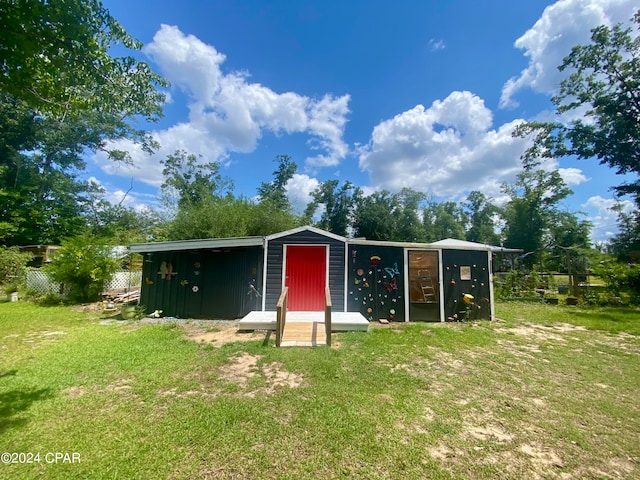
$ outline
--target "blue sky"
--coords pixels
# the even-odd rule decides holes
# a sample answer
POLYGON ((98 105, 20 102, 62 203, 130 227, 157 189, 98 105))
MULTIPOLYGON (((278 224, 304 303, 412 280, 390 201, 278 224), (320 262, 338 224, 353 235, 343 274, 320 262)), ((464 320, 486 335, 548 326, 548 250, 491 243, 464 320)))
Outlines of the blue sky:
MULTIPOLYGON (((479 190, 499 203, 504 201, 499 184, 512 181, 521 169, 520 157, 528 141, 511 137, 511 129, 521 121, 553 118, 550 98, 562 77, 556 68, 573 45, 588 42, 590 29, 599 24, 628 23, 636 3, 628 0, 492 1, 461 0, 341 1, 308 1, 102 0, 129 33, 145 44, 140 56, 172 83, 163 120, 148 127, 162 147, 150 158, 124 140, 117 145, 132 152, 135 168, 117 167, 102 154, 90 156, 88 173, 105 187, 114 202, 133 184, 124 203, 136 207, 155 204, 162 179, 160 160, 180 148, 221 164, 222 173, 235 180, 235 193, 253 197, 260 182, 271 180, 276 154, 289 154, 298 165, 298 172, 287 187, 294 206, 303 208, 317 183, 330 179, 348 180, 369 192, 382 189, 396 191, 406 186, 426 193, 438 201, 462 201, 470 190, 479 190)), ((563 159, 546 163, 545 168, 558 169, 575 193, 561 205, 570 212, 582 211, 595 225, 593 240, 603 240, 615 232, 616 217, 607 210, 613 203, 610 187, 622 183, 613 171, 595 161, 563 159)))

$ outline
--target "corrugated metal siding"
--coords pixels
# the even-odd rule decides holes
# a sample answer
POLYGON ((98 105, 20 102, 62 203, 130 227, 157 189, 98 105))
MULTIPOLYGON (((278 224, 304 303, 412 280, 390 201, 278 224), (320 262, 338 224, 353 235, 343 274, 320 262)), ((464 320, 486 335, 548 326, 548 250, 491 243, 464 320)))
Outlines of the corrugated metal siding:
POLYGON ((237 318, 243 316, 251 310, 259 309, 260 302, 256 295, 250 294, 249 283, 253 282, 257 287, 261 277, 262 257, 262 247, 230 249, 218 252, 212 251, 155 252, 145 255, 143 270, 143 281, 140 303, 146 307, 147 312, 162 310, 164 316, 212 318, 237 318), (167 272, 170 263, 172 272, 167 272))
POLYGON ((464 250, 443 250, 442 256, 443 266, 443 282, 445 309, 445 316, 450 317, 466 310, 462 297, 466 293, 473 295, 475 304, 471 311, 471 319, 491 319, 490 280, 488 253, 484 251, 464 250), (470 279, 465 281, 461 277, 461 267, 469 267, 470 279))
POLYGON ((283 267, 284 255, 283 248, 284 244, 302 244, 329 245, 329 283, 334 311, 343 311, 345 303, 344 297, 345 279, 345 243, 310 231, 303 231, 291 235, 270 240, 268 246, 266 266, 267 270, 265 290, 265 310, 275 310, 277 302, 282 290, 283 282, 283 267))
POLYGON ((404 280, 404 247, 380 246, 349 244, 349 252, 348 285, 347 289, 348 301, 348 311, 360 312, 370 321, 376 321, 382 318, 397 321, 405 321, 404 280))

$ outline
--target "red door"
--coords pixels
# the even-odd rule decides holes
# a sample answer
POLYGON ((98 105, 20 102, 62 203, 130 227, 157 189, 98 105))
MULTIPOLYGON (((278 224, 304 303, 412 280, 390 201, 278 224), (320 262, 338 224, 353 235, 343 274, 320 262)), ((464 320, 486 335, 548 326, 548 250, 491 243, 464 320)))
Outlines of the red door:
POLYGON ((289 287, 288 302, 288 309, 292 311, 322 311, 324 307, 324 300, 327 271, 327 246, 286 245, 285 286, 289 287))

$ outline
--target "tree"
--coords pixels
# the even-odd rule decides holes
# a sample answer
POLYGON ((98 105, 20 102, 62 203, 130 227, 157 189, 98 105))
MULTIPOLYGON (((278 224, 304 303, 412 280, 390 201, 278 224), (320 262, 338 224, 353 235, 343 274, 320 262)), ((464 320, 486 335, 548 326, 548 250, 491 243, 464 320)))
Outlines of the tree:
POLYGON ((162 220, 158 212, 149 207, 144 207, 140 212, 123 204, 128 194, 124 195, 118 204, 113 204, 104 197, 106 193, 103 187, 93 182, 88 183, 88 198, 83 216, 87 226, 87 233, 93 237, 108 238, 114 245, 122 245, 145 242, 152 238, 157 241, 163 239, 159 232, 166 222, 162 220))
POLYGON ((551 172, 526 168, 518 175, 515 184, 503 184, 502 191, 511 198, 505 206, 503 215, 506 223, 503 233, 504 237, 504 246, 510 248, 522 248, 527 255, 525 263, 531 265, 540 258, 541 250, 550 244, 547 236, 549 229, 557 215, 557 206, 560 201, 573 193, 566 185, 557 170, 551 172))
POLYGON ((278 164, 278 169, 273 172, 273 180, 270 182, 262 182, 258 189, 258 195, 260 203, 269 203, 276 211, 291 212, 291 205, 287 195, 286 186, 289 181, 297 171, 297 166, 288 155, 278 155, 275 159, 278 164))
MULTIPOLYGON (((575 46, 559 67, 561 71, 570 71, 570 76, 561 82, 559 92, 551 99, 559 114, 578 113, 580 117, 567 123, 557 122, 531 122, 520 125, 513 133, 518 136, 534 135, 534 142, 522 158, 526 162, 535 164, 539 158, 554 158, 574 155, 581 159, 595 158, 615 169, 617 174, 640 174, 640 36, 633 36, 631 28, 624 28, 619 24, 612 28, 601 26, 592 29, 591 44, 575 46)), ((620 194, 634 193, 636 201, 640 189, 640 183, 637 179, 631 183, 624 183, 614 188, 620 194)), ((640 26, 640 10, 632 19, 636 26, 640 26)))
POLYGON ((125 30, 109 13, 99 0, 4 0, 0 9, 0 92, 7 93, 23 101, 39 114, 54 118, 83 117, 86 112, 96 113, 117 123, 139 115, 148 120, 154 120, 161 114, 164 95, 155 87, 168 85, 161 77, 151 71, 148 65, 130 56, 112 57, 113 47, 121 45, 130 50, 139 50, 143 44, 130 36, 125 30))
MULTIPOLYGON (((640 210, 636 209, 630 212, 625 211, 622 204, 618 203, 613 209, 618 215, 619 232, 611 239, 608 249, 612 255, 614 255, 621 261, 627 261, 631 260, 630 253, 640 251, 640 210)), ((636 198, 636 206, 640 203, 636 198)))
POLYGON ((62 283, 71 300, 82 302, 98 300, 106 284, 110 280, 120 264, 119 260, 114 256, 113 248, 102 240, 88 235, 80 235, 63 242, 60 250, 44 268, 54 281, 62 283))
POLYGON ((268 204, 257 204, 246 198, 229 196, 220 199, 209 198, 197 204, 190 204, 182 206, 175 217, 167 226, 167 234, 168 240, 176 240, 249 236, 263 236, 297 227, 298 223, 293 215, 289 213, 275 210, 268 204))
POLYGON ((317 223, 318 227, 338 235, 347 236, 349 228, 351 225, 351 218, 357 198, 361 193, 352 183, 348 181, 338 188, 339 180, 328 180, 320 184, 312 193, 312 200, 307 206, 304 213, 303 218, 310 221, 320 206, 324 207, 320 219, 317 223))
POLYGON ((549 247, 544 263, 545 270, 555 271, 568 271, 569 267, 568 262, 572 262, 572 271, 586 272, 588 266, 588 258, 591 253, 591 245, 590 236, 592 223, 586 220, 580 220, 576 214, 565 211, 557 211, 552 214, 549 222, 547 243, 549 247))
POLYGON ((233 189, 233 182, 228 178, 222 176, 219 171, 219 165, 214 162, 203 163, 198 160, 202 157, 189 153, 184 150, 177 150, 160 163, 164 166, 162 173, 165 179, 161 186, 165 202, 170 205, 174 204, 178 208, 197 205, 210 199, 222 197, 231 193, 233 189))
POLYGON ((465 237, 467 241, 489 244, 490 245, 497 245, 499 241, 499 236, 495 231, 495 226, 494 217, 499 213, 499 209, 481 192, 477 191, 472 191, 467 197, 466 201, 462 204, 469 219, 470 225, 466 233, 465 237))
POLYGON ((426 237, 422 223, 418 213, 420 205, 426 198, 425 194, 405 187, 397 195, 399 207, 398 210, 398 220, 397 232, 394 239, 397 241, 414 242, 422 242, 426 237))
POLYGON ((424 194, 404 187, 399 193, 393 194, 385 190, 373 193, 365 197, 358 195, 354 197, 355 207, 353 215, 353 232, 355 236, 375 240, 418 242, 424 240, 424 233, 418 211, 420 203, 425 198, 424 194))
POLYGON ((79 179, 86 166, 83 158, 87 151, 106 151, 114 161, 131 161, 128 152, 110 148, 110 141, 125 138, 140 143, 148 152, 156 145, 145 132, 134 124, 139 117, 152 122, 160 117, 165 95, 156 89, 167 84, 146 65, 130 56, 112 57, 113 47, 137 50, 142 45, 129 36, 98 0, 4 0, 0 9, 0 214, 0 238, 5 244, 55 243, 84 229, 86 221, 83 217, 88 199, 87 183, 79 179))
POLYGON ((353 224, 353 233, 355 237, 363 237, 370 240, 378 240, 387 241, 396 239, 398 227, 398 220, 396 215, 398 207, 397 197, 385 190, 379 192, 375 192, 367 196, 359 196, 356 201, 353 224))
POLYGON ((446 238, 465 239, 465 231, 468 220, 464 210, 454 202, 449 201, 441 203, 429 201, 423 211, 423 224, 425 232, 426 240, 431 242, 441 240, 446 238))
POLYGON ((26 268, 28 263, 32 260, 33 254, 29 252, 21 252, 18 247, 7 247, 0 244, 0 285, 4 286, 7 290, 15 291, 20 284, 24 282, 26 275, 26 268))

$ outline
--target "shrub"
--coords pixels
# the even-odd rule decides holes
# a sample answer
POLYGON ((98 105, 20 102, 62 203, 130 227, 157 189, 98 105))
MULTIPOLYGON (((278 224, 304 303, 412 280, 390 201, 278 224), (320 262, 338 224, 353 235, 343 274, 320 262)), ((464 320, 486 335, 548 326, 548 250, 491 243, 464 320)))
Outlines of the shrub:
POLYGON ((114 256, 112 247, 94 238, 84 235, 63 242, 61 250, 45 268, 52 280, 62 283, 71 301, 86 302, 98 300, 105 286, 119 266, 119 260, 114 256))
POLYGON ((5 291, 9 293, 16 290, 18 286, 24 283, 26 272, 26 265, 34 256, 28 252, 20 252, 19 247, 12 247, 0 246, 0 285, 3 285, 5 291))

